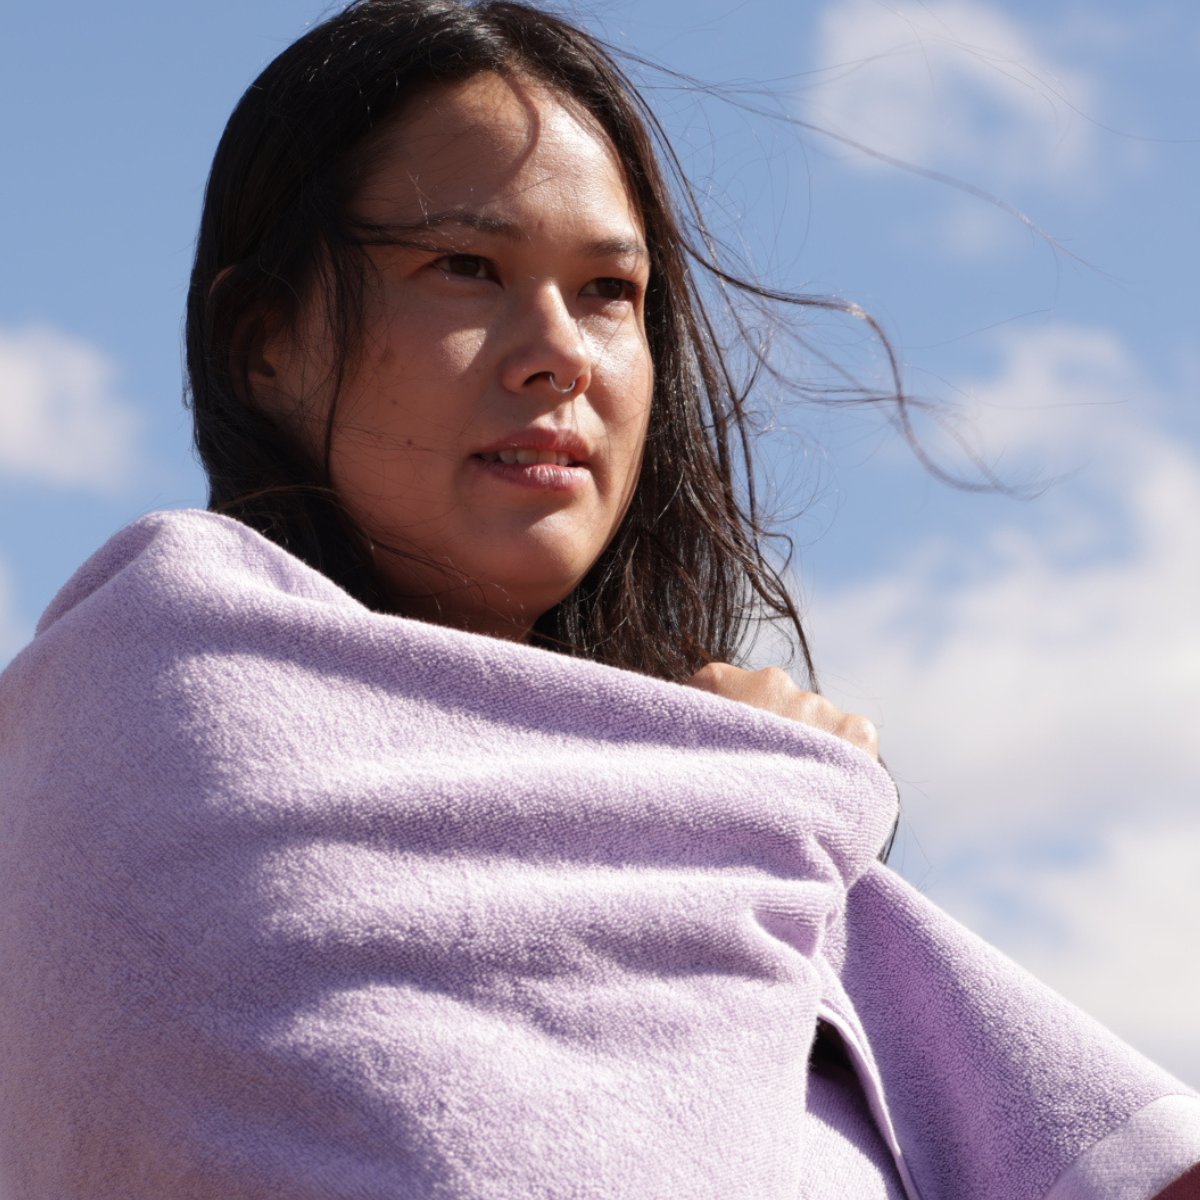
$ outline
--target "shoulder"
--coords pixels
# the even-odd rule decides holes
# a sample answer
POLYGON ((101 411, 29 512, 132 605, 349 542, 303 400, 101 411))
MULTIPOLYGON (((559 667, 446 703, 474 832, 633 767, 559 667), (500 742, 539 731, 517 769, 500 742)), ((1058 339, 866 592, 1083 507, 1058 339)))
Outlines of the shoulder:
POLYGON ((241 522, 200 509, 153 512, 126 526, 85 561, 54 598, 36 626, 39 636, 73 614, 76 619, 107 607, 132 616, 150 606, 193 605, 204 597, 265 588, 275 591, 357 603, 328 580, 241 522), (129 608, 131 597, 138 602, 129 608))
POLYGON ((54 745, 77 745, 93 761, 105 747, 170 744, 178 757, 180 732, 190 727, 185 714, 227 692, 241 662, 260 654, 273 660, 303 636, 305 624, 339 625, 364 612, 361 605, 315 571, 239 522, 202 511, 153 512, 122 529, 82 564, 45 610, 32 641, 0 675, 0 750, 40 763, 43 775, 54 745))

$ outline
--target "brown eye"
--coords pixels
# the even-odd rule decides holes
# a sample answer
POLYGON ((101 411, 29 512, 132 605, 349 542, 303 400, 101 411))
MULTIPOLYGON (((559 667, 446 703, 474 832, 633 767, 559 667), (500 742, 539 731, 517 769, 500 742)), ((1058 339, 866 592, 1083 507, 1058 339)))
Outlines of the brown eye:
POLYGON ((608 301, 632 300, 637 295, 637 285, 629 280, 613 277, 602 277, 591 281, 583 288, 581 294, 595 296, 608 301))
POLYGON ((488 279, 492 277, 489 263, 481 256, 463 254, 445 255, 433 264, 448 275, 463 278, 488 279))

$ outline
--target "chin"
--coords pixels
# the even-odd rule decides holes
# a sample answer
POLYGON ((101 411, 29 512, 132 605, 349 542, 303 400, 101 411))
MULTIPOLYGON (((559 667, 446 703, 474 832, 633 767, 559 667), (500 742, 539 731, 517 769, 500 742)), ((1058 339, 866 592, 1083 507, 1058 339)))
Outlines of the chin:
POLYGON ((539 615, 558 604, 578 586, 600 554, 602 547, 593 554, 580 554, 582 538, 561 545, 514 546, 510 549, 482 556, 463 571, 466 575, 488 586, 489 593, 497 597, 506 596, 510 599, 503 605, 539 615))
POLYGON ((541 617, 561 603, 574 589, 583 576, 579 576, 552 588, 530 590, 517 587, 502 590, 503 584, 490 596, 492 618, 529 630, 541 617))
POLYGON ((503 571, 488 571, 480 564, 462 574, 473 580, 489 579, 487 587, 465 582, 448 585, 445 578, 415 580, 410 577, 392 580, 397 612, 435 623, 510 640, 527 641, 537 620, 571 594, 587 572, 588 565, 578 565, 572 570, 532 581, 529 574, 513 569, 517 565, 509 558, 503 571))

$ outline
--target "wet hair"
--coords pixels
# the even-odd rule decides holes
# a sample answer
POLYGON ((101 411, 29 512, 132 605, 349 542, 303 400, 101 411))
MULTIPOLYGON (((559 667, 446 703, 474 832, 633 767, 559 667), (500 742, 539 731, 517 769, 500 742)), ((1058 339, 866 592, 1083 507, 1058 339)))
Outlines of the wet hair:
POLYGON ((591 115, 615 148, 643 221, 651 265, 644 318, 655 378, 643 466, 630 506, 614 537, 574 592, 537 620, 533 641, 562 652, 672 680, 684 680, 707 661, 740 661, 756 622, 781 622, 815 687, 809 650, 794 601, 766 551, 769 536, 756 503, 747 384, 740 384, 697 283, 698 274, 771 300, 810 301, 767 292, 724 273, 714 262, 694 198, 655 117, 616 60, 597 40, 555 15, 518 3, 445 0, 359 0, 301 37, 270 64, 241 98, 221 138, 208 183, 188 301, 187 363, 196 445, 210 484, 209 508, 243 521, 303 560, 373 609, 403 613, 403 600, 389 595, 374 564, 376 554, 406 554, 404 547, 375 545, 347 515, 330 481, 330 449, 338 388, 357 349, 369 269, 364 249, 379 233, 356 224, 350 207, 379 133, 422 91, 487 72, 530 78, 556 90, 591 115), (322 288, 330 334, 339 351, 322 449, 315 454, 252 400, 246 352, 267 319, 291 325, 314 290, 322 288))

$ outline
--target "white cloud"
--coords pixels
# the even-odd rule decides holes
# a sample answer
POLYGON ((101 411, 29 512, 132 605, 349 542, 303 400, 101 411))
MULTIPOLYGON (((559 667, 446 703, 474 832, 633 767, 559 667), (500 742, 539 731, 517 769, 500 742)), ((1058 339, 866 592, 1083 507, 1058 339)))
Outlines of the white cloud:
POLYGON ((1200 771, 1200 457, 1155 425, 1155 392, 1117 339, 1104 331, 1061 327, 999 341, 1001 368, 971 391, 977 433, 1005 472, 1035 462, 1078 472, 1002 521, 962 536, 916 539, 900 572, 814 597, 810 622, 824 681, 834 700, 879 722, 884 752, 906 795, 907 821, 924 856, 905 863, 906 872, 948 907, 1175 1069, 1200 1081, 1200 1030, 1190 1016, 1200 992, 1200 960, 1184 949, 1200 914, 1200 828, 1196 815, 1200 771))
POLYGON ((1101 333, 1062 328, 1007 342, 1003 370, 973 391, 985 441, 1003 437, 1015 462, 1061 456, 1055 467, 1079 470, 1029 506, 1015 507, 1012 521, 974 531, 969 541, 930 538, 914 544, 903 572, 815 600, 813 622, 822 660, 836 664, 841 677, 888 699, 868 707, 915 762, 937 762, 941 797, 928 800, 939 831, 957 845, 967 836, 989 840, 1019 833, 1029 822, 1121 811, 1133 786, 1152 791, 1158 807, 1189 807, 1200 779, 1200 738, 1179 736, 1179 721, 1200 713, 1200 522, 1200 464, 1192 451, 1144 422, 1154 403, 1115 339, 1101 333), (986 799, 972 800, 981 777, 989 780, 986 799))
POLYGON ((72 486, 112 491, 127 483, 135 462, 139 423, 135 410, 115 393, 116 365, 103 351, 87 342, 45 325, 0 330, 0 432, 0 472, 20 479, 61 486, 72 486))
MULTIPOLYGON (((809 117, 817 124, 894 157, 968 177, 973 182, 1081 184, 1089 175, 1095 163, 1095 129, 1081 113, 1094 113, 1098 88, 1086 73, 1049 60, 1035 33, 1001 10, 978 0, 937 0, 903 9, 879 0, 832 0, 820 14, 813 59, 821 70, 818 83, 806 96, 809 117)), ((855 154, 850 161, 866 170, 879 165, 874 158, 855 154)))

